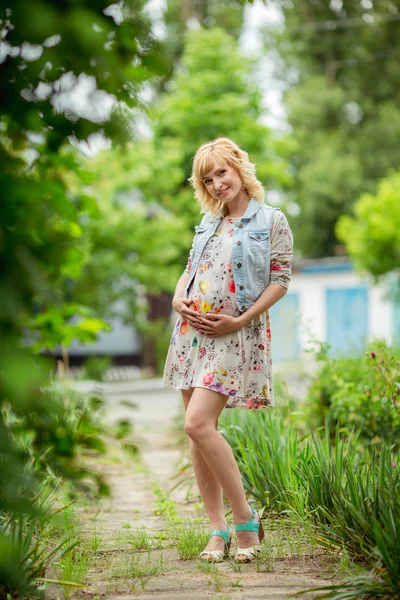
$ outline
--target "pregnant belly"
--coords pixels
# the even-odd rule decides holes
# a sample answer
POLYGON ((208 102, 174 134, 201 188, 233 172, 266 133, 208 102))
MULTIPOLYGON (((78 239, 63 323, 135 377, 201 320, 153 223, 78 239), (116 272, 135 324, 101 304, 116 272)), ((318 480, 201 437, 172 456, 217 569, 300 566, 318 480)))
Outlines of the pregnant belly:
POLYGON ((191 300, 190 307, 191 308, 203 316, 207 313, 220 313, 235 316, 236 312, 235 308, 236 304, 233 295, 229 294, 222 294, 214 293, 216 294, 209 293, 204 295, 202 294, 195 293, 190 295, 189 299, 191 300))

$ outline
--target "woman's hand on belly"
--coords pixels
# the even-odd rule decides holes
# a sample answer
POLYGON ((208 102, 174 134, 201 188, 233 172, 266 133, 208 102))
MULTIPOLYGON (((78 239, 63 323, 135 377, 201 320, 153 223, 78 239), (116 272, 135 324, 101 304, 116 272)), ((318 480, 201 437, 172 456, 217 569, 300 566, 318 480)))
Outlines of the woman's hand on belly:
POLYGON ((191 326, 198 329, 201 324, 200 319, 199 313, 188 307, 193 301, 186 298, 179 298, 173 301, 173 308, 182 318, 185 321, 191 326))
POLYGON ((197 326, 199 332, 203 334, 207 337, 221 337, 239 329, 240 329, 240 322, 237 317, 234 317, 230 315, 218 313, 207 313, 206 317, 199 317, 202 324, 197 326))

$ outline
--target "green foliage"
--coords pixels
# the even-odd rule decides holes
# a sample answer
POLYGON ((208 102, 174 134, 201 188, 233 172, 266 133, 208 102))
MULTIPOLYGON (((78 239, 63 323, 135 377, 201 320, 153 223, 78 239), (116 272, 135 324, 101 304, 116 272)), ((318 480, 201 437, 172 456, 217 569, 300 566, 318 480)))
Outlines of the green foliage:
POLYGON ((377 183, 399 165, 400 149, 397 141, 400 131, 399 88, 400 70, 398 58, 400 50, 398 7, 388 3, 372 2, 367 8, 364 3, 345 0, 339 3, 302 0, 280 3, 286 25, 269 27, 266 32, 266 46, 276 66, 275 73, 285 86, 284 100, 294 145, 291 162, 296 182, 289 197, 299 205, 300 212, 291 222, 298 250, 303 256, 316 257, 333 255, 338 241, 335 234, 335 223, 341 215, 350 215, 354 203, 361 194, 374 193, 377 183))
POLYGON ((367 271, 377 278, 400 267, 400 173, 395 173, 379 182, 376 194, 363 194, 354 205, 354 217, 348 216, 342 216, 337 223, 336 230, 338 238, 343 241, 357 269, 367 271))
POLYGON ((49 0, 32 0, 28 5, 21 0, 3 2, 0 8, 0 16, 4 42, 12 47, 2 65, 0 110, 9 138, 21 148, 29 141, 28 132, 40 132, 44 137, 47 150, 56 152, 70 134, 85 140, 90 133, 101 130, 108 120, 108 128, 113 129, 113 118, 108 119, 97 113, 96 100, 105 92, 112 94, 119 101, 132 108, 138 106, 138 93, 145 81, 164 72, 166 63, 160 53, 160 45, 152 36, 150 19, 142 12, 145 2, 141 0, 129 0, 122 3, 117 11, 106 10, 110 3, 104 0, 94 3, 89 0, 81 0, 77 3, 55 4, 49 0), (63 85, 72 90, 76 86, 82 73, 93 78, 94 88, 92 94, 93 110, 83 119, 81 110, 69 106, 63 110, 59 93, 63 85), (66 80, 60 84, 60 77, 66 74, 66 80))
POLYGON ((290 180, 285 159, 278 155, 269 129, 259 122, 261 111, 261 93, 251 81, 252 62, 239 54, 236 41, 221 29, 215 28, 211 31, 202 29, 187 32, 184 52, 182 58, 182 67, 171 80, 168 93, 164 94, 154 112, 154 116, 157 120, 154 130, 154 161, 166 171, 179 167, 181 178, 171 185, 169 192, 160 194, 160 199, 164 206, 176 214, 187 214, 190 226, 198 222, 198 207, 193 200, 193 191, 186 180, 191 171, 191 160, 200 144, 220 136, 229 136, 249 152, 251 159, 257 163, 257 174, 262 183, 269 187, 287 186, 290 180), (171 162, 170 147, 175 149, 171 162), (241 115, 236 119, 232 119, 232 115, 241 115))
POLYGON ((351 358, 330 358, 327 348, 322 347, 317 357, 321 364, 309 388, 307 403, 307 418, 317 427, 322 427, 327 419, 332 433, 337 425, 345 436, 354 427, 358 433, 361 441, 365 444, 377 444, 383 440, 399 448, 400 432, 400 404, 399 400, 400 388, 400 350, 388 347, 384 340, 375 340, 369 344, 366 354, 351 358))
MULTIPOLYGON (((84 464, 84 455, 88 451, 104 454, 107 428, 101 424, 99 415, 96 414, 103 405, 103 400, 97 397, 85 398, 74 392, 54 383, 43 388, 42 373, 43 366, 37 359, 32 363, 25 359, 23 375, 19 372, 18 395, 13 396, 14 403, 4 402, 1 411, 1 420, 4 437, 9 443, 3 445, 2 454, 10 457, 10 462, 4 464, 0 473, 2 487, 1 508, 16 510, 17 505, 23 513, 28 511, 27 501, 31 500, 36 490, 36 483, 51 474, 52 478, 69 478, 77 483, 87 477, 92 479, 96 482, 99 493, 107 493, 107 488, 101 476, 86 468, 84 464), (26 472, 26 493, 18 494, 21 469, 26 472), (19 469, 15 470, 15 464, 19 464, 19 469), (30 372, 29 367, 37 371, 30 372)), ((7 376, 7 383, 13 391, 18 390, 12 381, 16 375, 15 368, 7 376)), ((15 363, 17 355, 10 357, 10 366, 15 363)))
POLYGON ((331 594, 323 597, 340 598, 367 598, 374 597, 391 598, 396 596, 400 586, 400 468, 399 457, 393 454, 386 444, 382 444, 376 457, 374 452, 366 464, 360 465, 359 457, 353 452, 343 451, 343 443, 340 442, 338 429, 336 433, 336 443, 333 450, 327 429, 324 443, 326 447, 314 442, 315 453, 310 462, 300 460, 297 472, 309 488, 309 497, 313 499, 308 504, 314 523, 314 530, 320 544, 327 548, 340 550, 344 547, 357 560, 362 561, 372 566, 372 575, 359 577, 355 580, 347 580, 336 586, 315 589, 335 590, 331 594), (327 465, 326 456, 331 458, 327 465))
POLYGON ((112 364, 112 357, 106 356, 92 356, 85 361, 84 366, 85 378, 87 379, 103 381, 105 375, 112 364))
POLYGON ((73 481, 76 488, 87 490, 89 482, 95 482, 98 495, 109 491, 100 476, 86 467, 84 459, 87 453, 104 453, 106 431, 94 415, 101 401, 81 398, 48 380, 53 364, 21 348, 31 344, 35 351, 66 344, 76 337, 82 341, 93 340, 100 329, 108 329, 108 324, 74 297, 74 287, 83 274, 95 249, 88 225, 100 217, 95 199, 86 188, 91 182, 91 174, 84 170, 70 141, 86 140, 93 133, 103 134, 122 144, 131 136, 135 113, 141 102, 138 98, 148 81, 163 74, 167 68, 158 43, 152 35, 152 24, 143 11, 144 0, 126 0, 110 9, 108 2, 86 0, 70 3, 55 3, 50 0, 12 1, 0 5, 0 25, 3 50, 0 68, 0 146, 2 205, 0 221, 0 335, 2 342, 0 361, 0 514, 2 519, 0 565, 1 591, 22 597, 31 592, 31 583, 43 569, 44 562, 37 553, 38 545, 34 520, 43 514, 36 500, 41 489, 55 486, 61 479, 73 481), (70 99, 86 85, 90 90, 90 111, 70 99), (101 112, 99 107, 105 100, 109 108, 101 112))
POLYGON ((10 592, 25 597, 34 593, 36 578, 44 576, 44 569, 55 557, 70 551, 74 544, 70 544, 68 535, 49 547, 41 540, 41 524, 52 517, 56 490, 66 481, 72 482, 72 493, 90 492, 94 496, 109 494, 109 490, 101 475, 85 465, 87 456, 104 454, 107 435, 112 435, 112 431, 101 424, 99 412, 103 405, 102 398, 85 398, 55 382, 44 385, 44 377, 49 365, 45 359, 32 356, 27 350, 7 354, 7 363, 3 364, 5 371, 1 373, 1 388, 4 396, 0 412, 0 454, 3 462, 0 471, 0 571, 0 595, 10 592))
POLYGON ((36 582, 44 577, 46 567, 51 565, 54 560, 61 558, 72 550, 77 542, 70 542, 68 533, 50 548, 41 543, 40 537, 41 519, 30 519, 23 515, 11 516, 0 519, 0 592, 3 598, 10 597, 27 598, 43 597, 42 591, 36 582))
POLYGON ((346 440, 341 440, 341 431, 337 426, 333 432, 333 439, 326 423, 322 437, 313 433, 304 440, 299 440, 297 431, 269 411, 230 411, 222 416, 220 431, 232 447, 241 472, 245 489, 268 508, 293 515, 302 525, 314 541, 331 550, 340 551, 345 548, 351 558, 370 566, 376 576, 375 585, 380 594, 397 593, 400 582, 400 457, 384 442, 377 444, 372 452, 360 450, 358 432, 346 440))
POLYGON ((69 346, 74 339, 78 339, 81 343, 96 341, 98 332, 101 331, 110 331, 111 327, 107 322, 101 319, 95 318, 95 312, 86 306, 70 302, 59 306, 48 306, 46 312, 42 312, 29 319, 26 324, 29 329, 31 337, 31 346, 33 351, 38 351, 44 349, 55 349, 57 345, 69 346), (83 318, 77 322, 76 317, 79 315, 83 318))
POLYGON ((238 39, 242 29, 243 21, 243 4, 246 2, 240 2, 229 0, 198 0, 194 3, 189 0, 168 0, 166 8, 164 12, 163 19, 167 29, 166 42, 166 47, 172 56, 175 63, 181 56, 184 46, 184 39, 185 33, 188 29, 188 22, 195 21, 205 28, 213 29, 216 27, 223 29, 230 35, 238 39))
MULTIPOLYGON (((90 181, 90 174, 84 170, 68 140, 83 140, 93 133, 106 134, 122 144, 131 135, 133 115, 128 111, 141 105, 138 96, 147 82, 167 69, 160 45, 152 36, 150 19, 142 11, 145 3, 141 0, 131 0, 121 3, 110 13, 107 2, 92 3, 86 0, 67 5, 55 4, 49 0, 32 0, 28 6, 20 0, 0 6, 0 24, 5 55, 0 67, 0 157, 3 168, 0 177, 0 184, 3 194, 0 238, 1 270, 0 328, 2 332, 20 337, 32 314, 55 311, 42 326, 47 332, 51 331, 49 348, 58 334, 60 344, 73 333, 67 314, 72 310, 68 293, 71 283, 79 278, 85 265, 90 263, 93 245, 85 225, 98 215, 95 199, 84 189, 90 181), (91 87, 91 110, 86 110, 67 97, 85 84, 91 87), (98 107, 106 98, 113 110, 100 112, 98 107)), ((91 321, 84 329, 93 331, 95 323, 91 321)), ((80 337, 84 335, 82 326, 74 331, 80 337)))

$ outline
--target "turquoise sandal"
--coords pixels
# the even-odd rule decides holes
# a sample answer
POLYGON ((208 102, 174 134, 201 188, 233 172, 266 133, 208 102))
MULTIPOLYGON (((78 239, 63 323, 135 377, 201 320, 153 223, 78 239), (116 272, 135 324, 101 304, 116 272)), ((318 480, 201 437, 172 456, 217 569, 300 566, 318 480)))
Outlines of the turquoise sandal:
POLYGON ((221 562, 225 557, 229 556, 229 553, 231 544, 232 536, 229 536, 230 530, 229 523, 226 530, 212 530, 209 535, 209 539, 213 536, 222 536, 225 542, 224 550, 205 550, 200 553, 199 558, 206 561, 211 562, 221 562), (211 555, 211 558, 206 557, 207 555, 211 555))
POLYGON ((235 562, 249 562, 255 558, 256 554, 261 552, 261 543, 265 535, 261 520, 257 523, 254 518, 256 514, 256 512, 253 505, 251 505, 252 516, 250 520, 246 523, 235 525, 235 531, 251 531, 257 533, 259 537, 259 544, 252 546, 248 548, 242 548, 238 547, 236 554, 234 558, 235 562), (243 555, 245 558, 243 559, 238 559, 238 557, 243 555))

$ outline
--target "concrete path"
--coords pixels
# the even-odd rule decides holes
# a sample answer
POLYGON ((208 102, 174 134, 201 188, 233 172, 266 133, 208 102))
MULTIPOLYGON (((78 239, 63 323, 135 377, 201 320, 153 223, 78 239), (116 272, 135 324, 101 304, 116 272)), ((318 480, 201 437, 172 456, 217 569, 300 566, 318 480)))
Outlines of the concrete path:
MULTIPOLYGON (((176 440, 169 428, 181 408, 182 399, 178 393, 161 387, 158 380, 153 381, 110 383, 105 384, 82 382, 78 386, 82 391, 101 390, 107 399, 107 422, 111 423, 123 418, 132 419, 136 441, 138 438, 142 456, 142 466, 124 455, 119 456, 120 462, 106 461, 93 464, 106 478, 111 488, 111 498, 94 506, 86 506, 82 514, 82 521, 87 535, 93 535, 93 523, 100 527, 104 540, 104 546, 89 571, 85 590, 73 592, 70 597, 74 599, 145 600, 152 598, 178 600, 202 600, 208 598, 223 600, 230 598, 283 600, 289 598, 297 591, 325 583, 320 574, 329 571, 327 557, 322 554, 315 556, 294 556, 273 560, 268 571, 258 570, 255 563, 240 566, 240 572, 235 571, 229 561, 212 565, 209 573, 197 567, 196 560, 180 560, 176 547, 153 548, 150 553, 152 564, 161 561, 166 568, 163 574, 149 576, 143 588, 136 579, 130 576, 132 560, 140 554, 140 559, 147 559, 147 551, 132 550, 128 539, 132 531, 144 526, 150 538, 167 533, 168 524, 164 518, 154 514, 157 498, 153 486, 155 482, 166 493, 172 488, 181 453, 176 446, 176 440), (135 403, 138 407, 133 410, 124 404, 124 400, 135 403)), ((170 497, 176 504, 177 513, 187 521, 196 516, 193 498, 188 501, 185 486, 170 492, 170 497)), ((300 596, 306 600, 317 597, 315 593, 300 596)), ((192 492, 197 494, 197 486, 192 492)))

